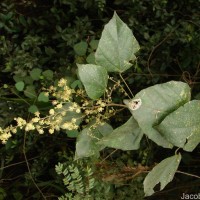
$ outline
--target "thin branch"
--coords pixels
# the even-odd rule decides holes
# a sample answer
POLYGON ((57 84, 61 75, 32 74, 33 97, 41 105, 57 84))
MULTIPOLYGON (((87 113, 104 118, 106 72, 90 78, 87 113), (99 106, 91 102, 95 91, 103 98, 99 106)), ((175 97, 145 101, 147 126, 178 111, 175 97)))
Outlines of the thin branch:
POLYGON ((119 75, 122 80, 126 86, 132 96, 133 98, 134 96, 132 92, 124 79, 121 74, 120 72, 119 75))
POLYGON ((35 186, 43 198, 45 200, 46 200, 46 198, 39 187, 38 186, 35 181, 31 173, 30 167, 28 161, 26 154, 26 132, 27 134, 26 130, 24 136, 23 148, 23 152, 25 160, 29 174, 32 181, 35 186))
MULTIPOLYGON (((25 163, 26 163, 26 161, 22 161, 20 162, 14 163, 0 168, 0 170, 1 170, 12 167, 18 165, 25 163)), ((29 161, 39 157, 40 156, 37 156, 35 157, 27 160, 29 161)))
POLYGON ((152 74, 150 68, 150 61, 153 54, 157 48, 161 45, 171 36, 172 32, 174 32, 177 28, 178 26, 174 28, 171 32, 167 34, 167 36, 154 47, 153 48, 148 58, 147 63, 147 67, 150 75, 152 76, 152 74))
POLYGON ((106 104, 106 106, 113 106, 120 107, 129 108, 125 105, 121 104, 109 103, 111 104, 106 104))
POLYGON ((180 173, 188 176, 194 177, 200 179, 200 176, 199 176, 192 174, 184 172, 177 170, 176 173, 180 173))
POLYGON ((31 105, 31 104, 19 95, 12 89, 13 90, 11 90, 13 94, 15 94, 18 98, 19 96, 19 100, 20 99, 26 103, 26 104, 31 105))
POLYGON ((117 149, 116 149, 113 151, 100 162, 101 165, 107 158, 108 158, 117 151, 119 150, 117 149))

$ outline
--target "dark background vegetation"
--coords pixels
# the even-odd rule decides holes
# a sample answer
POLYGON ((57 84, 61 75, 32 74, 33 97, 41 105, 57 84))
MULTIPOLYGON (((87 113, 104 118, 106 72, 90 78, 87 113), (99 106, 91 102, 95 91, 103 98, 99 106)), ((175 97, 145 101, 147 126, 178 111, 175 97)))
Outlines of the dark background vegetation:
MULTIPOLYGON (((84 56, 76 55, 73 46, 81 41, 88 42, 99 39, 104 26, 116 11, 120 17, 132 30, 141 47, 137 57, 137 64, 126 72, 123 75, 134 94, 149 86, 171 80, 176 80, 187 82, 192 89, 192 98, 199 99, 200 95, 199 81, 200 77, 200 21, 199 0, 151 0, 130 0, 126 1, 120 0, 42 0, 1 0, 0 5, 0 126, 5 127, 17 116, 30 117, 28 110, 30 104, 36 103, 38 107, 45 110, 48 106, 36 102, 25 93, 21 94, 17 93, 14 86, 17 81, 24 80, 28 89, 33 88, 36 93, 41 87, 50 85, 52 80, 43 78, 32 81, 30 77, 30 71, 35 68, 39 68, 43 71, 51 70, 55 79, 65 76, 76 79, 76 63, 85 63, 91 49, 84 56), (24 103, 23 99, 25 99, 29 104, 24 103)), ((55 165, 59 162, 70 162, 75 148, 75 138, 69 138, 66 134, 48 135, 29 134, 25 139, 23 131, 12 137, 6 145, 0 145, 1 168, 0 173, 0 199, 43 199, 31 179, 24 157, 24 153, 28 160, 32 177, 47 199, 54 199, 66 192, 61 180, 55 172, 55 165), (26 145, 24 150, 24 141, 26 145)), ((110 169, 110 164, 113 168, 121 168, 125 166, 142 164, 151 167, 167 156, 172 155, 175 150, 167 150, 157 146, 149 140, 143 140, 140 150, 127 152, 118 151, 110 156, 106 162, 105 170, 110 169)), ((182 193, 199 193, 200 182, 197 178, 177 173, 173 181, 162 191, 146 199, 180 199, 182 193)), ((108 192, 114 194, 113 199, 143 199, 142 186, 142 180, 129 180, 129 182, 118 186, 114 183, 110 183, 113 189, 108 192)), ((199 171, 200 161, 200 150, 198 146, 193 153, 183 153, 183 159, 179 170, 189 173, 200 175, 199 171)), ((123 123, 130 113, 122 113, 117 118, 112 120, 113 125, 123 123)), ((102 159, 114 151, 109 149, 101 155, 102 159)), ((116 94, 115 98, 117 102, 121 101, 120 97, 116 94)))

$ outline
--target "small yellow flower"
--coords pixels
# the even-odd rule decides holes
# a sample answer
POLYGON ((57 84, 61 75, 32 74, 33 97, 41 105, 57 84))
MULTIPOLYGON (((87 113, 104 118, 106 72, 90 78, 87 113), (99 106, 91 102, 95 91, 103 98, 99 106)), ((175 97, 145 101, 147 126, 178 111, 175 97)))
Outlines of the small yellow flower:
POLYGON ((101 108, 100 106, 97 110, 99 111, 97 112, 102 112, 103 110, 102 106, 101 108))
POLYGON ((80 113, 81 112, 80 108, 77 108, 76 111, 76 113, 80 113))
POLYGON ((17 127, 18 125, 21 129, 25 124, 26 126, 26 120, 25 120, 20 117, 16 118, 13 119, 17 121, 17 127))
POLYGON ((25 129, 25 131, 30 131, 35 129, 35 126, 31 123, 27 123, 25 129))
POLYGON ((39 111, 37 111, 33 114, 37 117, 39 117, 40 114, 39 111))
POLYGON ((50 95, 48 94, 50 93, 46 92, 43 94, 48 97, 50 95))
POLYGON ((59 104, 55 107, 59 109, 62 108, 62 103, 59 104))
POLYGON ((58 86, 60 87, 64 87, 66 85, 67 81, 66 79, 62 78, 58 81, 58 86))
POLYGON ((76 123, 77 119, 76 118, 72 118, 71 122, 72 120, 72 123, 76 123))
POLYGON ((71 105, 69 108, 69 111, 73 111, 74 109, 73 105, 72 107, 71 105))
POLYGON ((58 104, 58 101, 57 100, 53 100, 52 103, 54 105, 58 104))
POLYGON ((50 130, 49 128, 49 133, 52 134, 54 133, 54 129, 52 127, 50 130))
POLYGON ((55 113, 54 109, 50 109, 49 112, 50 115, 54 115, 55 113))
POLYGON ((34 123, 36 123, 41 119, 37 117, 34 118, 33 117, 31 121, 34 123))
POLYGON ((44 132, 44 130, 42 129, 38 129, 39 134, 43 134, 44 132))
POLYGON ((17 133, 17 129, 15 128, 14 127, 11 131, 13 132, 11 133, 15 133, 13 134, 17 133))

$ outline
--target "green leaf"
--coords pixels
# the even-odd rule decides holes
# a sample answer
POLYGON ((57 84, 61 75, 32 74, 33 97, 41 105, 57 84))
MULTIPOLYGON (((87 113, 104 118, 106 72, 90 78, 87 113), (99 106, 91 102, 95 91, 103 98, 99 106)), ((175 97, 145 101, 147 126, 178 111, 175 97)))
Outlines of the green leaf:
POLYGON ((127 25, 120 19, 116 13, 114 13, 113 17, 109 22, 104 28, 95 56, 96 62, 99 65, 104 67, 110 72, 123 72, 132 66, 133 65, 129 62, 134 60, 135 62, 136 58, 134 54, 139 50, 139 45, 137 41, 133 35, 131 29, 129 29, 127 25))
POLYGON ((49 101, 49 97, 47 96, 45 92, 41 92, 38 97, 38 101, 44 102, 48 102, 49 101))
POLYGON ((38 68, 34 68, 34 69, 30 71, 30 75, 33 80, 39 80, 40 78, 40 77, 42 70, 38 68))
POLYGON ((153 194, 154 192, 154 190, 153 190, 156 185, 160 183, 160 190, 164 189, 165 186, 170 182, 171 182, 178 167, 181 160, 181 155, 179 154, 171 157, 167 158, 162 161, 152 169, 152 170, 146 177, 143 184, 144 184, 144 188, 145 196, 149 196, 153 194))
POLYGON ((35 91, 35 87, 31 85, 32 86, 27 86, 25 90, 24 91, 24 95, 32 99, 32 98, 36 98, 37 96, 35 91))
POLYGON ((31 105, 28 110, 30 113, 34 113, 33 114, 39 110, 37 106, 35 105, 31 105))
POLYGON ((75 138, 79 135, 79 131, 77 130, 71 130, 69 131, 68 129, 67 134, 67 136, 71 138, 75 138))
POLYGON ((91 42, 89 44, 92 49, 95 50, 97 49, 99 42, 99 40, 91 40, 91 42))
POLYGON ((103 123, 103 124, 96 127, 96 132, 97 130, 100 134, 101 132, 101 134, 103 137, 107 136, 112 133, 113 129, 112 126, 107 123, 103 123))
POLYGON ((193 151, 196 146, 200 143, 200 101, 198 100, 194 100, 187 103, 176 110, 170 114, 156 127, 159 132, 170 142, 175 145, 175 146, 180 147, 187 151, 193 151))
POLYGON ((92 53, 91 53, 87 56, 86 60, 88 64, 96 64, 95 57, 95 55, 93 51, 92 53))
POLYGON ((45 47, 45 52, 48 56, 52 56, 52 55, 56 54, 56 51, 50 47, 45 47))
POLYGON ((21 76, 17 74, 18 75, 14 75, 13 78, 15 81, 16 82, 18 82, 23 81, 24 77, 21 76))
POLYGON ((23 198, 23 197, 22 193, 18 192, 15 192, 14 191, 13 196, 15 199, 16 200, 22 200, 23 198))
POLYGON ((102 144, 108 147, 125 150, 135 150, 139 148, 141 139, 142 139, 143 133, 136 121, 132 116, 126 123, 112 131, 112 133, 107 136, 103 137, 98 143, 98 144, 102 144))
POLYGON ((78 135, 76 145, 76 157, 77 159, 80 158, 92 156, 97 156, 99 155, 99 151, 106 147, 103 145, 98 144, 98 142, 103 136, 107 135, 112 132, 112 127, 106 123, 105 124, 97 126, 95 129, 90 127, 88 128, 83 129, 82 132, 78 135))
POLYGON ((81 88, 83 88, 82 82, 79 80, 75 80, 75 82, 74 80, 70 86, 72 89, 75 89, 76 87, 81 88))
POLYGON ((98 140, 98 138, 90 128, 86 128, 82 130, 80 134, 77 138, 76 147, 76 158, 90 157, 90 156, 98 154, 101 148, 99 147, 101 146, 96 145, 96 143, 98 140))
POLYGON ((182 82, 171 81, 166 83, 153 86, 143 90, 137 94, 133 100, 124 100, 124 102, 128 107, 134 117, 143 131, 148 137, 159 145, 166 148, 171 148, 174 146, 170 142, 163 137, 154 127, 159 124, 166 116, 190 100, 190 89, 187 84, 182 82), (137 105, 134 110, 134 104, 135 106, 137 101, 141 101, 137 105))
POLYGON ((86 53, 88 46, 88 44, 87 43, 82 41, 83 42, 78 43, 74 45, 74 49, 75 53, 79 56, 84 56, 86 53))
POLYGON ((97 99, 103 95, 105 91, 107 86, 108 76, 107 71, 102 67, 97 65, 87 64, 85 65, 77 64, 78 68, 78 74, 83 84, 88 95, 91 99, 97 99))
POLYGON ((29 76, 25 76, 23 80, 25 84, 29 85, 33 85, 33 81, 35 81, 29 76))
POLYGON ((5 190, 4 189, 0 187, 0 199, 4 200, 5 199, 7 195, 5 190))
POLYGON ((44 70, 46 71, 42 72, 42 75, 48 80, 52 80, 53 78, 53 71, 51 70, 44 70))
POLYGON ((23 91, 25 85, 23 81, 20 81, 16 83, 15 86, 18 91, 23 91))

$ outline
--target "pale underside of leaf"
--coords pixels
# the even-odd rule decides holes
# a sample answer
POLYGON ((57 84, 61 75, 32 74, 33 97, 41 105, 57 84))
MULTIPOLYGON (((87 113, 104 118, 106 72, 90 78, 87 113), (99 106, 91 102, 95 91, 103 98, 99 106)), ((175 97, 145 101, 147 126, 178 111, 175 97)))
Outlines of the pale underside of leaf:
POLYGON ((141 106, 135 110, 131 110, 130 105, 130 101, 126 101, 125 103, 129 108, 133 116, 136 120, 143 131, 148 137, 159 145, 166 148, 171 148, 173 147, 172 143, 167 140, 155 127, 157 125, 170 113, 172 112, 182 105, 183 105, 190 100, 190 89, 188 85, 182 82, 171 81, 166 83, 153 86, 143 90, 136 95, 134 99, 141 99, 141 106))
POLYGON ((156 127, 159 132, 170 142, 176 146, 182 148, 187 151, 193 151, 196 146, 200 143, 200 101, 196 100, 194 100, 187 103, 176 110, 170 114, 156 127))
POLYGON ((115 129, 112 133, 107 136, 102 138, 102 139, 97 143, 102 144, 108 147, 125 150, 135 150, 139 148, 141 139, 142 139, 143 133, 141 129, 139 127, 136 121, 132 116, 126 123, 119 127, 115 129))
POLYGON ((164 188, 167 184, 173 180, 174 174, 175 174, 181 160, 181 154, 180 154, 167 158, 162 161, 152 169, 146 177, 143 184, 144 186, 144 188, 145 196, 149 196, 153 194, 154 192, 154 187, 158 184, 160 183, 160 190, 164 189, 164 188))

